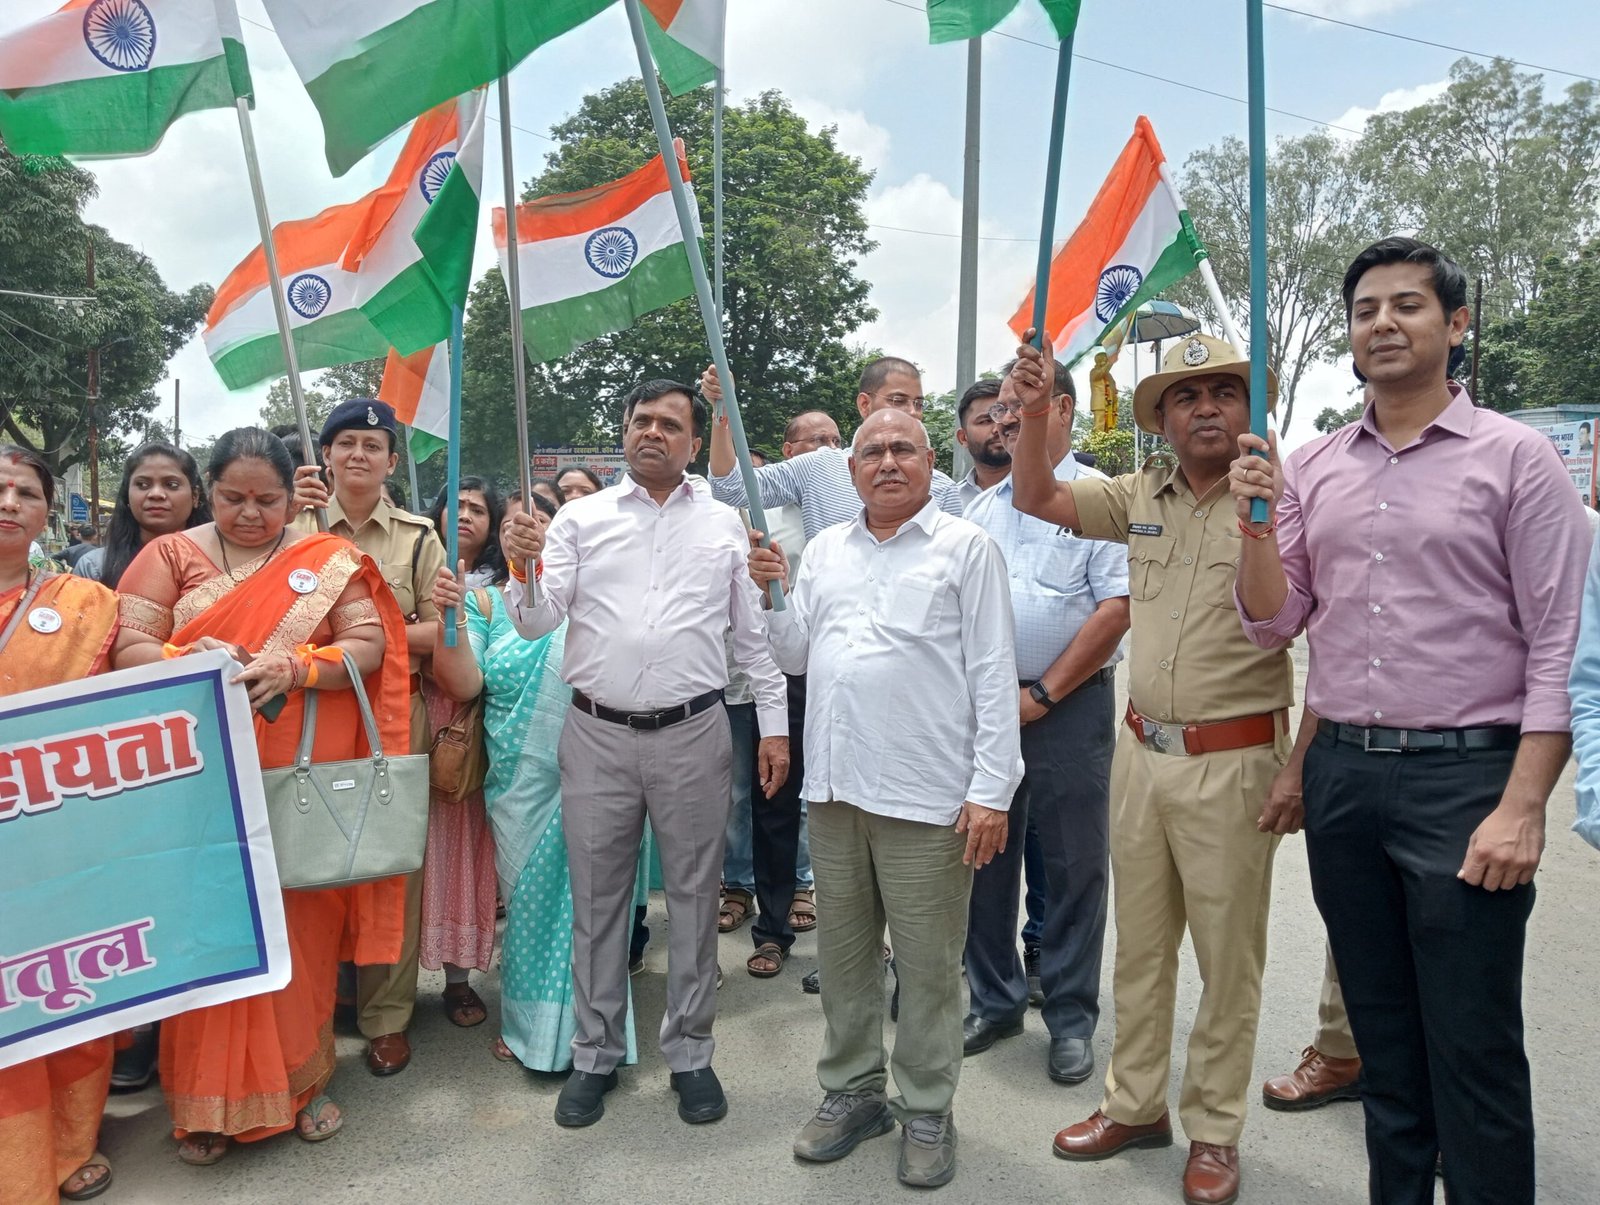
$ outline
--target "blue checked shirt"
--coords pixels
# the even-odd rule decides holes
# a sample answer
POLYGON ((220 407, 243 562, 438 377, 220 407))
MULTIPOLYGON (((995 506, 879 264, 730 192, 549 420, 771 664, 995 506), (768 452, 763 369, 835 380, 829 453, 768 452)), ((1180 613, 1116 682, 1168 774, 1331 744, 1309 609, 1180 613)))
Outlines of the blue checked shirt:
MULTIPOLYGON (((1037 680, 1060 657, 1101 602, 1130 594, 1126 546, 1106 541, 1086 539, 1014 508, 1009 477, 972 500, 964 517, 982 527, 998 543, 1007 565, 1016 633, 1016 667, 1022 680, 1037 680)), ((1058 481, 1105 476, 1094 469, 1080 464, 1069 453, 1054 471, 1058 481)), ((1120 644, 1106 665, 1113 665, 1124 657, 1120 644)))

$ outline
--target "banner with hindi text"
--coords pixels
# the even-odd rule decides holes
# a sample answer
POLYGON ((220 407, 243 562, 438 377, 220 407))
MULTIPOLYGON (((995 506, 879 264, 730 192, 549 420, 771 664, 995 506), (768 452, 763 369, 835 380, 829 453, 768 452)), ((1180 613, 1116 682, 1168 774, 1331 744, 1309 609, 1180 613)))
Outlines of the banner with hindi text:
POLYGON ((227 684, 237 667, 224 651, 209 652, 0 698, 0 1069, 177 1012, 280 989, 290 978, 289 950, 248 700, 244 688, 227 684))

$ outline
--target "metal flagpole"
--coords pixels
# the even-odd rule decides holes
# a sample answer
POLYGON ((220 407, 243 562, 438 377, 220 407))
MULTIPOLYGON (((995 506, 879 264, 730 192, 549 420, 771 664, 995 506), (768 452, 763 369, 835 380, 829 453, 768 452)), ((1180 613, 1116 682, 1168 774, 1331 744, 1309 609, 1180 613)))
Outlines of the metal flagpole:
MULTIPOLYGON (((1264 31, 1263 0, 1246 0, 1249 92, 1250 289, 1251 365, 1250 383, 1251 431, 1264 440, 1268 433, 1268 389, 1267 360, 1269 347, 1268 316, 1266 213, 1266 152, 1264 81, 1264 31)), ((1251 521, 1258 524, 1268 522, 1267 500, 1256 497, 1251 504, 1251 521)))
MULTIPOLYGON (((714 165, 713 188, 713 250, 714 296, 719 325, 725 319, 724 296, 723 153, 724 113, 724 68, 719 66, 716 73, 713 124, 713 145, 714 165)), ((725 62, 726 29, 724 24, 722 39, 723 48, 718 62, 725 62)))
POLYGON ((1037 267, 1032 325, 1035 331, 1035 346, 1039 346, 1044 334, 1050 271, 1052 262, 1056 212, 1058 205, 1065 118, 1070 78, 1074 35, 1068 35, 1060 43, 1052 115, 1043 211, 1037 267))
MULTIPOLYGON (((752 529, 762 531, 762 546, 770 546, 770 535, 737 399, 712 290, 699 241, 651 53, 648 46, 638 0, 624 0, 660 151, 664 162, 710 348, 724 392, 724 406, 747 496, 747 506, 752 529)), ((773 610, 784 610, 786 605, 782 588, 775 580, 769 587, 773 610)))
MULTIPOLYGON (((238 97, 235 106, 269 282, 285 363, 285 371, 301 435, 303 464, 316 464, 316 448, 310 428, 300 377, 297 353, 292 337, 285 293, 279 268, 259 165, 248 101, 238 97)), ((318 506, 315 510, 318 531, 328 531, 326 511, 318 506)))
MULTIPOLYGON (((527 411, 525 354, 517 229, 517 194, 511 142, 511 114, 508 83, 509 73, 498 81, 498 91, 507 247, 507 284, 510 301, 510 320, 514 369, 515 404, 519 462, 519 478, 524 507, 532 512, 531 454, 527 411)), ((452 361, 452 422, 459 420, 459 374, 452 361)), ((525 569, 531 593, 535 577, 532 562, 525 569)))
MULTIPOLYGON (((1225 337, 1241 357, 1247 357, 1248 351, 1237 328, 1207 255, 1199 261, 1199 271, 1208 294, 1218 314, 1218 319, 1225 337)), ((1159 168, 1160 178, 1171 193, 1174 201, 1180 211, 1187 213, 1187 207, 1166 163, 1162 162, 1159 168)), ((1156 371, 1160 371, 1158 358, 1156 371)))
MULTIPOLYGON (((982 47, 981 38, 968 39, 963 187, 963 204, 959 272, 955 386, 958 397, 977 380, 976 339, 981 130, 981 79, 982 47)), ((970 454, 959 441, 953 441, 952 470, 957 481, 963 480, 972 467, 970 454)))
MULTIPOLYGON (((450 403, 447 454, 447 474, 444 517, 448 564, 453 573, 457 568, 459 553, 459 504, 464 307, 453 306, 450 340, 450 403)), ((443 617, 445 647, 454 649, 457 645, 456 613, 454 607, 446 609, 443 617)), ((530 496, 524 493, 525 504, 531 508, 530 496)))

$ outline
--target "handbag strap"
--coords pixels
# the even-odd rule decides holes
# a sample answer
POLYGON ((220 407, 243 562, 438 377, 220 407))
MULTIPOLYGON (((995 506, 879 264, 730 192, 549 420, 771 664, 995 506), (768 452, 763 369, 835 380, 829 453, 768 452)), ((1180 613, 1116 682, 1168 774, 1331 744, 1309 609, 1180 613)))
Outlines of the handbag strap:
POLYGON ((20 624, 29 607, 44 585, 58 575, 46 572, 41 569, 19 602, 13 614, 0 635, 0 652, 4 651, 14 633, 20 624))
MULTIPOLYGON (((342 661, 359 708, 374 763, 380 765, 386 760, 374 714, 362 679, 352 656, 347 650, 340 648, 342 661)), ((296 756, 296 763, 299 768, 308 769, 312 763, 312 752, 314 741, 318 693, 314 690, 302 691, 306 696, 301 737, 296 756)))

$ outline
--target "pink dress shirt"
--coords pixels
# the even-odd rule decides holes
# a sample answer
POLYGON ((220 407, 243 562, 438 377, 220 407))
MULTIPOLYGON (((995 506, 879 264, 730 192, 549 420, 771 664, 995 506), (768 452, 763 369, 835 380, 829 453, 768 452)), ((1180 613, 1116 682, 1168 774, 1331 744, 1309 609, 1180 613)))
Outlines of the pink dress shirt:
POLYGON ((1379 434, 1370 403, 1362 419, 1293 452, 1285 465, 1286 488, 1277 510, 1278 541, 1290 591, 1277 616, 1252 622, 1239 604, 1247 636, 1262 648, 1280 647, 1305 630, 1310 654, 1306 704, 1319 716, 1356 725, 1432 729, 1517 724, 1526 732, 1563 732, 1569 729, 1567 678, 1575 648, 1589 537, 1582 501, 1547 437, 1496 412, 1476 408, 1464 388, 1451 382, 1452 402, 1412 443, 1397 451, 1379 434))

